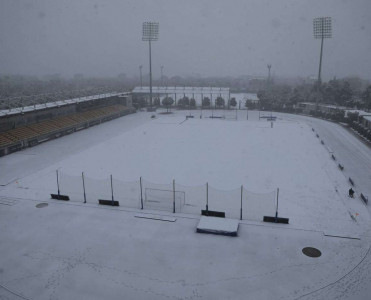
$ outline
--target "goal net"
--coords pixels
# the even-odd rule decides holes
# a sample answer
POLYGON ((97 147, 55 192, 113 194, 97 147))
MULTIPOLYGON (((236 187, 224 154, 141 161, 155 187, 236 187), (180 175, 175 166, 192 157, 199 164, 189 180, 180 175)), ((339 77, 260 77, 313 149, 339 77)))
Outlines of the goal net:
POLYGON ((242 207, 243 219, 253 220, 258 221, 262 221, 264 216, 275 216, 276 208, 276 191, 269 192, 265 193, 256 193, 248 191, 245 189, 243 189, 243 203, 242 207))
POLYGON ((225 109, 224 112, 224 118, 228 120, 237 120, 237 109, 225 109))
POLYGON ((209 118, 213 119, 214 118, 218 119, 222 119, 224 118, 224 114, 223 109, 205 109, 207 110, 202 110, 202 118, 209 118))
POLYGON ((174 208, 174 199, 175 201, 175 212, 181 212, 182 208, 185 203, 185 191, 177 191, 160 189, 152 188, 145 188, 144 193, 144 201, 143 205, 145 209, 150 209, 157 210, 168 211, 172 212, 174 208))

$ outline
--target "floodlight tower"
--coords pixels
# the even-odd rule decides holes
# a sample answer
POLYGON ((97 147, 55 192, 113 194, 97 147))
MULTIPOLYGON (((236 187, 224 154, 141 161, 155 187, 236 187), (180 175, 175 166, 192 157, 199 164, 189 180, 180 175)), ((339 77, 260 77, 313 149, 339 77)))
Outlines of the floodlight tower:
POLYGON ((161 66, 161 85, 163 85, 163 70, 164 66, 161 66))
POLYGON ((321 84, 321 74, 322 62, 323 46, 323 42, 325 38, 331 38, 332 36, 332 26, 331 17, 318 17, 313 20, 313 30, 314 38, 319 39, 321 39, 320 58, 318 76, 317 86, 317 90, 318 92, 321 84))
POLYGON ((151 55, 151 43, 152 41, 156 41, 158 40, 159 30, 159 23, 157 22, 143 22, 142 33, 142 41, 148 41, 149 43, 149 53, 150 79, 150 106, 152 109, 152 74, 151 55))
POLYGON ((268 84, 268 90, 270 88, 271 74, 270 76, 271 72, 271 66, 273 65, 269 64, 267 65, 268 71, 268 81, 267 86, 268 84))
POLYGON ((139 67, 140 73, 140 84, 142 90, 142 67, 144 66, 140 65, 139 67))

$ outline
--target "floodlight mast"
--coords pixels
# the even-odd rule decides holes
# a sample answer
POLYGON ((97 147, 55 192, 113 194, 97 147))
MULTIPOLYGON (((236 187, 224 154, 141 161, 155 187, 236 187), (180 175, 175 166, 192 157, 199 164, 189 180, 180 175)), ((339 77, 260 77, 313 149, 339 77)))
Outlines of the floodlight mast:
POLYGON ((140 84, 142 90, 142 65, 139 66, 140 74, 140 84))
POLYGON ((156 41, 158 40, 159 30, 159 23, 157 22, 143 22, 142 33, 142 41, 148 41, 149 43, 149 54, 150 80, 150 107, 152 110, 152 74, 151 53, 151 41, 156 41))
MULTIPOLYGON (((314 38, 319 39, 321 39, 320 58, 318 75, 317 86, 317 91, 319 94, 319 90, 321 85, 321 74, 322 62, 323 48, 323 44, 324 38, 331 38, 332 36, 332 26, 331 17, 318 17, 313 20, 313 30, 314 38)), ((318 96, 317 94, 316 101, 316 107, 318 110, 318 96)))
POLYGON ((269 64, 267 65, 268 71, 268 83, 267 81, 268 90, 270 89, 271 75, 271 66, 273 65, 269 64))

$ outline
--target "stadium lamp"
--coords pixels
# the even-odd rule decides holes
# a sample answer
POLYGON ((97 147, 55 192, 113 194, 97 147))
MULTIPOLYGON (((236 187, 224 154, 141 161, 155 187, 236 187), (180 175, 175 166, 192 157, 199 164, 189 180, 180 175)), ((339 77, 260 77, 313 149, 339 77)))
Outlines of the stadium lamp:
POLYGON ((150 107, 152 111, 152 75, 151 54, 151 43, 152 41, 156 41, 158 40, 159 32, 159 23, 157 22, 143 22, 142 31, 142 41, 148 41, 149 43, 149 56, 150 76, 150 107))
POLYGON ((270 89, 271 75, 270 77, 271 71, 272 64, 271 66, 271 64, 267 64, 268 72, 268 83, 267 81, 268 90, 270 89))
POLYGON ((321 39, 320 61, 319 64, 318 81, 318 85, 322 84, 321 83, 321 72, 322 62, 323 44, 323 40, 326 38, 331 38, 332 36, 332 26, 331 17, 318 17, 313 20, 313 30, 314 38, 317 39, 321 39))
POLYGON ((321 72, 322 64, 323 44, 323 40, 326 38, 331 38, 332 36, 332 28, 331 17, 318 17, 313 20, 313 30, 314 38, 317 39, 321 39, 320 58, 318 75, 317 84, 316 106, 316 110, 318 110, 318 101, 321 83, 321 72))
POLYGON ((139 66, 140 74, 140 82, 141 90, 143 86, 142 77, 142 65, 139 66))

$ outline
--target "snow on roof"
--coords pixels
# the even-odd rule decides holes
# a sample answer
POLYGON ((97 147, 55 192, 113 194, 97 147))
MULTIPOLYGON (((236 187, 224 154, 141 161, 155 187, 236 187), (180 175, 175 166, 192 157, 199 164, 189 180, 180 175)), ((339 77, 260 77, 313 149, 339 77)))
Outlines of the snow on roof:
POLYGON ((367 116, 371 114, 370 112, 368 112, 361 110, 353 109, 350 109, 346 110, 346 113, 358 113, 360 117, 361 116, 367 116))
POLYGON ((234 219, 223 218, 215 217, 202 216, 198 225, 197 226, 197 232, 202 233, 210 233, 235 236, 237 235, 237 233, 239 225, 239 221, 234 219))
POLYGON ((237 102, 238 101, 244 101, 248 100, 253 101, 259 101, 259 100, 256 93, 231 93, 231 98, 235 98, 237 102))
POLYGON ((255 101, 259 101, 259 97, 258 99, 257 94, 253 93, 246 93, 246 99, 248 100, 255 101))
MULTIPOLYGON (((198 94, 229 94, 230 90, 229 88, 217 87, 184 87, 180 86, 170 87, 165 87, 155 86, 151 88, 153 93, 169 94, 173 94, 177 93, 182 94, 186 93, 191 94, 191 93, 198 94)), ((144 87, 135 87, 132 92, 135 93, 143 93, 148 94, 150 91, 150 87, 146 86, 144 87)))
POLYGON ((83 102, 110 97, 115 96, 121 96, 130 93, 119 93, 115 92, 113 93, 109 93, 82 97, 70 99, 62 100, 40 104, 38 104, 27 106, 8 109, 4 110, 0 110, 0 117, 3 116, 13 115, 33 111, 35 111, 47 108, 58 107, 71 104, 83 102))
MULTIPOLYGON (((319 107, 328 108, 343 110, 346 110, 347 108, 343 106, 328 104, 318 104, 319 107)), ((318 105, 314 102, 301 102, 297 104, 302 104, 310 106, 314 106, 318 105)))

